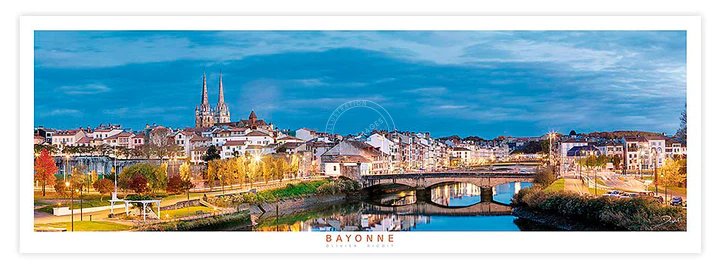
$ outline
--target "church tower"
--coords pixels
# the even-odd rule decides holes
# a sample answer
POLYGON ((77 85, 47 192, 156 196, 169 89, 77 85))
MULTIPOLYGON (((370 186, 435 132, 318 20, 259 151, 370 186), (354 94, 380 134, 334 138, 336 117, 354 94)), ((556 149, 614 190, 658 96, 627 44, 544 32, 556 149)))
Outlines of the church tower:
POLYGON ((224 92, 222 78, 222 72, 220 73, 219 82, 219 97, 217 105, 215 109, 215 120, 214 118, 215 123, 226 123, 230 122, 230 113, 228 108, 224 100, 224 92))
POLYGON ((214 125, 214 120, 215 120, 213 112, 209 104, 208 97, 207 86, 207 82, 205 72, 203 72, 202 94, 201 101, 201 105, 198 107, 196 107, 195 114, 195 128, 201 128, 210 127, 214 125))

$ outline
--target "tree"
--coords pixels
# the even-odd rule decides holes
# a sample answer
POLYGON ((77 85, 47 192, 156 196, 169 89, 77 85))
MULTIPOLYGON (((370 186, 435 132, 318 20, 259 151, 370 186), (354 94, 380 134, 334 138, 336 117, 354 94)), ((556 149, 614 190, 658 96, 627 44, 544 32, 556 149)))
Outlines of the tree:
POLYGON ((187 200, 189 201, 189 190, 193 188, 194 184, 192 183, 192 179, 191 170, 189 164, 186 162, 179 167, 179 172, 181 180, 179 188, 180 191, 182 191, 186 192, 187 196, 187 200))
POLYGON ((102 195, 108 194, 108 193, 112 192, 114 188, 114 184, 113 181, 104 178, 96 181, 93 184, 93 188, 98 191, 101 195, 101 202, 102 200, 102 195))
POLYGON ((684 159, 677 160, 672 158, 667 158, 664 163, 662 167, 660 167, 658 172, 661 176, 657 179, 660 181, 659 184, 665 187, 674 186, 678 186, 685 181, 686 175, 686 165, 683 164, 684 159))
POLYGON ((206 175, 206 182, 210 188, 214 187, 216 182, 215 182, 217 178, 219 167, 218 160, 211 160, 207 162, 206 175))
POLYGON ((167 182, 167 177, 166 170, 163 170, 162 165, 156 165, 148 163, 137 163, 126 167, 123 169, 119 176, 118 184, 121 188, 126 189, 132 189, 131 185, 132 181, 137 174, 141 174, 149 184, 148 188, 149 187, 154 190, 158 190, 165 189, 167 182))
POLYGON ((237 157, 233 160, 237 163, 235 165, 237 169, 236 174, 237 172, 237 179, 239 183, 243 184, 246 182, 247 178, 247 166, 246 157, 242 155, 241 155, 237 157))
POLYGON ((207 149, 206 154, 203 159, 205 160, 203 161, 209 162, 213 160, 220 159, 221 157, 218 150, 217 149, 214 145, 212 145, 207 149))
POLYGON ((34 170, 35 170, 34 180, 42 183, 42 196, 46 196, 46 185, 55 185, 55 174, 58 170, 53 157, 52 157, 47 149, 42 149, 39 156, 36 158, 34 170))
POLYGON ((687 140, 687 112, 685 108, 681 114, 680 118, 681 124, 680 122, 680 127, 677 131, 675 136, 679 138, 682 142, 686 142, 687 140))
POLYGON ((168 183, 168 164, 164 162, 157 167, 155 180, 151 181, 151 186, 153 190, 166 188, 166 187, 168 183))
MULTIPOLYGON (((94 183, 97 182, 98 178, 98 175, 96 170, 92 170, 91 175, 91 185, 92 183, 94 188, 94 183)), ((89 191, 89 185, 88 187, 88 193, 89 191)))
POLYGON ((611 162, 612 162, 614 170, 615 169, 619 169, 621 165, 622 159, 619 155, 613 155, 611 158, 611 162))
POLYGON ((260 170, 262 174, 262 178, 264 179, 266 184, 267 184, 269 180, 273 175, 273 160, 272 156, 268 155, 266 155, 262 157, 261 165, 261 169, 260 170))
POLYGON ((569 133, 570 136, 576 136, 577 134, 575 130, 571 130, 569 133))
POLYGON ((149 185, 148 181, 143 174, 139 173, 136 173, 132 178, 130 182, 129 189, 133 190, 134 192, 138 194, 142 194, 148 192, 148 189, 149 185))
POLYGON ((182 190, 180 188, 182 183, 182 181, 181 177, 177 175, 172 175, 168 180, 166 191, 169 193, 178 193, 182 190))
POLYGON ((289 167, 289 172, 292 173, 293 177, 297 177, 300 169, 300 158, 297 154, 293 154, 291 157, 289 167))

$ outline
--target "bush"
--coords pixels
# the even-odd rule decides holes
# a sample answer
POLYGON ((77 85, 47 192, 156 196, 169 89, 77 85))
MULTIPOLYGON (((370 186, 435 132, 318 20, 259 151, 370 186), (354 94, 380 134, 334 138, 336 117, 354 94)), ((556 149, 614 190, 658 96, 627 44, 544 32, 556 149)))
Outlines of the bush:
POLYGON ((342 179, 336 180, 319 180, 294 184, 288 184, 282 188, 261 191, 256 193, 250 193, 236 194, 214 197, 208 197, 207 201, 212 204, 222 207, 230 207, 245 203, 252 204, 273 203, 283 199, 301 197, 317 194, 324 194, 331 195, 352 192, 360 190, 361 186, 358 182, 351 179, 342 179))
POLYGON ((519 206, 586 221, 592 222, 611 227, 616 227, 622 229, 639 231, 662 230, 686 230, 686 213, 682 208, 672 207, 667 207, 652 199, 636 198, 631 199, 608 197, 602 197, 596 198, 573 193, 559 192, 545 192, 540 188, 535 187, 521 190, 515 196, 512 202, 514 206, 519 206))
POLYGON ((537 185, 539 185, 544 188, 548 186, 553 183, 556 179, 556 175, 551 167, 546 167, 538 170, 537 174, 535 175, 534 182, 537 185))

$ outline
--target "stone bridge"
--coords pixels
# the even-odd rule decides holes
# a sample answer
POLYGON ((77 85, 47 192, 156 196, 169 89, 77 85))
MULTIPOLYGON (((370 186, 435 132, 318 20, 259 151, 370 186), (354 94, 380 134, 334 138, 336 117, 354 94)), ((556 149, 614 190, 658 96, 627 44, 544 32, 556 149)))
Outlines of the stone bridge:
POLYGON ((374 204, 367 205, 367 209, 363 212, 370 214, 391 214, 404 215, 455 216, 471 216, 486 215, 490 216, 499 215, 510 215, 512 211, 512 207, 508 205, 503 204, 492 201, 484 201, 469 206, 459 207, 451 207, 439 205, 431 202, 418 201, 417 203, 407 205, 395 206, 374 205, 374 204))
POLYGON ((362 176, 359 180, 364 188, 386 184, 399 184, 409 186, 418 189, 424 189, 438 184, 451 182, 470 183, 483 188, 491 188, 498 185, 513 182, 532 182, 536 173, 504 172, 482 171, 462 171, 460 172, 442 172, 420 173, 395 174, 379 175, 370 175, 362 176))

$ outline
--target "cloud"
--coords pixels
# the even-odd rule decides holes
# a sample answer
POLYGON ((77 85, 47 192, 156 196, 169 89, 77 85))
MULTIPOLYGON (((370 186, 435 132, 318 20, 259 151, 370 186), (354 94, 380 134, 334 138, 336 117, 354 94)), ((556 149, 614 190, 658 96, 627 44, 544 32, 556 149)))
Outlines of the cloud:
POLYGON ((409 90, 404 91, 412 94, 418 94, 424 96, 431 96, 444 94, 447 92, 447 88, 443 87, 428 87, 424 88, 417 88, 409 90))
MULTIPOLYGON (((194 124, 193 108, 198 102, 200 73, 204 67, 212 66, 210 86, 216 84, 218 66, 223 69, 226 101, 230 107, 233 121, 245 117, 251 109, 280 126, 321 128, 334 108, 349 100, 366 99, 376 101, 389 110, 398 124, 409 128, 424 128, 435 134, 446 132, 498 132, 503 129, 513 135, 568 128, 580 129, 635 128, 675 128, 679 112, 684 106, 686 89, 685 38, 683 33, 658 31, 552 31, 548 32, 518 31, 485 32, 480 31, 361 31, 315 32, 301 31, 149 32, 41 32, 36 33, 36 104, 45 104, 49 108, 36 108, 38 118, 44 122, 62 119, 47 117, 47 109, 73 108, 95 122, 126 121, 134 123, 151 119, 163 124, 182 127, 194 124), (644 116, 642 120, 633 120, 625 116, 644 116)), ((211 89, 210 98, 213 103, 217 95, 216 89, 211 89)))
POLYGON ((45 116, 71 116, 75 117, 83 115, 81 114, 83 113, 76 109, 69 109, 66 108, 62 109, 54 109, 48 112, 42 113, 45 116))
POLYGON ((71 95, 91 95, 95 94, 104 93, 110 91, 110 88, 103 84, 95 83, 80 85, 66 86, 62 86, 56 89, 64 94, 71 95))

